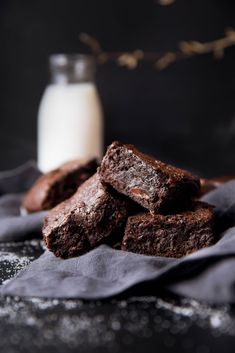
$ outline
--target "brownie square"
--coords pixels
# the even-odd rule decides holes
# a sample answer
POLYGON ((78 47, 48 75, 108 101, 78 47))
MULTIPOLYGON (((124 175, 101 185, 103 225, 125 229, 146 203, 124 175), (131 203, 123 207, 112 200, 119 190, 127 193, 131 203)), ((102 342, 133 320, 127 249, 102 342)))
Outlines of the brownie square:
POLYGON ((214 216, 213 207, 205 203, 199 202, 195 202, 190 210, 185 211, 178 214, 170 215, 165 215, 146 213, 142 213, 128 218, 127 224, 125 229, 125 233, 122 244, 122 250, 130 251, 136 253, 155 256, 161 256, 178 258, 184 256, 202 248, 207 247, 215 243, 214 224, 214 216))
POLYGON ((101 178, 119 192, 127 196, 152 212, 157 212, 166 213, 184 207, 190 203, 191 198, 197 194, 200 188, 200 180, 188 172, 164 163, 148 156, 140 152, 132 145, 126 145, 119 142, 113 142, 109 147, 102 161, 101 165, 98 169, 101 178))
POLYGON ((79 187, 76 193, 72 197, 51 210, 45 220, 43 231, 44 240, 48 248, 57 256, 65 258, 82 254, 99 244, 115 230, 123 225, 127 217, 127 201, 124 199, 108 186, 102 183, 98 174, 96 173, 89 179, 79 187))
POLYGON ((97 168, 97 163, 95 159, 88 161, 76 160, 65 163, 61 167, 47 173, 41 176, 34 184, 26 194, 23 200, 22 204, 22 208, 26 210, 29 213, 31 213, 43 210, 48 210, 54 207, 61 202, 72 196, 80 185, 95 173, 97 168))

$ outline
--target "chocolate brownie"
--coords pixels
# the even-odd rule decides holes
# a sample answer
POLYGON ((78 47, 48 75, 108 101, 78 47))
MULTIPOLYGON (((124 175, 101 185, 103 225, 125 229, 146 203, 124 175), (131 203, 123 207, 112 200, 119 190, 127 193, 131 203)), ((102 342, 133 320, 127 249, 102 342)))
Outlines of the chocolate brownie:
POLYGON ((98 171, 102 179, 109 184, 119 192, 126 195, 144 207, 153 212, 158 212, 165 213, 171 210, 178 209, 190 200, 199 191, 200 185, 200 180, 188 172, 164 163, 140 152, 132 145, 126 145, 119 142, 114 142, 109 146, 98 171))
POLYGON ((142 213, 128 218, 128 219, 122 244, 122 250, 124 250, 147 255, 171 257, 178 258, 184 256, 202 248, 209 246, 215 243, 214 226, 214 218, 213 207, 205 203, 200 202, 196 202, 192 205, 192 209, 175 215, 165 215, 146 213, 142 213))
POLYGON ((121 250, 121 246, 124 235, 125 227, 125 223, 123 226, 116 229, 106 238, 102 241, 101 240, 101 244, 105 244, 116 250, 121 250))
POLYGON ((97 168, 97 163, 95 159, 89 161, 85 161, 77 160, 71 161, 64 164, 59 168, 41 176, 35 183, 27 193, 24 199, 22 204, 22 208, 27 210, 28 213, 36 212, 42 210, 48 210, 52 208, 61 202, 73 195, 77 189, 81 184, 95 173, 97 168))
POLYGON ((127 201, 124 199, 108 186, 102 183, 98 174, 96 173, 78 188, 75 194, 69 199, 60 204, 50 211, 45 220, 43 231, 44 239, 47 246, 55 255, 62 258, 66 258, 82 254, 99 244, 115 230, 120 227, 125 223, 127 216, 127 201))

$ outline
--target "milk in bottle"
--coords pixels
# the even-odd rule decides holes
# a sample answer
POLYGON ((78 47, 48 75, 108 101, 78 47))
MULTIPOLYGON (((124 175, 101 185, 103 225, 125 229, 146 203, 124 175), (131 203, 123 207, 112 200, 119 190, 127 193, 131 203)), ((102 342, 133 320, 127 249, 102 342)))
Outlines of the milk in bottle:
POLYGON ((51 82, 46 89, 40 104, 38 116, 38 167, 43 172, 47 172, 57 167, 66 161, 80 158, 87 159, 94 157, 101 159, 103 151, 103 117, 101 105, 95 83, 94 84, 95 63, 92 57, 85 55, 64 55, 52 55, 50 58, 51 82))

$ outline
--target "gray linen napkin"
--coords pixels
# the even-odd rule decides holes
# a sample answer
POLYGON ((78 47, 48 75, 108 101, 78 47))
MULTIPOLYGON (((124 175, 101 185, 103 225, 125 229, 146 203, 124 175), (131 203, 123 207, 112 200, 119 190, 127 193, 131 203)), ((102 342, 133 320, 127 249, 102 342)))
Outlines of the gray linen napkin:
POLYGON ((13 170, 0 172, 0 242, 21 241, 34 237, 35 238, 41 235, 41 230, 44 217, 46 213, 42 212, 26 215, 21 214, 20 207, 24 191, 27 191, 34 182, 41 174, 36 167, 36 165, 32 160, 13 170))
MULTIPOLYGON (((82 256, 66 260, 57 259, 52 253, 47 251, 23 270, 14 278, 1 286, 1 295, 15 295, 24 297, 61 298, 102 299, 117 295, 131 289, 133 294, 138 293, 138 290, 147 286, 153 295, 158 288, 166 288, 174 293, 213 303, 235 303, 235 227, 231 227, 220 235, 220 240, 213 246, 203 249, 181 259, 145 256, 111 249, 110 247, 103 245, 82 256)), ((40 230, 43 214, 35 214, 36 219, 20 217, 18 209, 22 195, 13 196, 7 194, 0 198, 0 240, 26 238, 24 231, 40 230), (3 230, 4 221, 6 222, 4 235, 3 230), (17 218, 17 227, 13 221, 17 218), (1 201, 5 208, 1 207, 1 201), (9 210, 11 214, 8 218, 9 210)), ((230 225, 235 225, 235 180, 229 182, 204 196, 203 200, 214 204, 216 212, 221 221, 228 220, 230 225)), ((11 189, 2 187, 2 191, 11 189)), ((19 187, 17 192, 22 192, 19 187)))
POLYGON ((225 229, 231 226, 235 226, 235 180, 232 180, 222 185, 218 188, 208 193, 200 199, 211 204, 215 205, 215 211, 217 215, 218 222, 221 229, 225 229))
MULTIPOLYGON (((145 256, 112 249, 104 244, 82 256, 65 260, 61 260, 48 251, 19 273, 17 277, 2 286, 2 295, 15 295, 23 297, 58 298, 101 299, 112 297, 138 285, 138 289, 146 285, 151 286, 153 295, 158 288, 167 288, 174 293, 213 303, 235 303, 235 227, 228 230, 216 245, 196 252, 181 259, 145 256)), ((136 293, 133 288, 132 293, 136 293)))
POLYGON ((37 170, 36 163, 33 161, 29 161, 24 164, 14 169, 7 171, 1 171, 0 174, 0 195, 11 193, 11 194, 28 191, 29 188, 34 182, 41 174, 38 169, 37 170))

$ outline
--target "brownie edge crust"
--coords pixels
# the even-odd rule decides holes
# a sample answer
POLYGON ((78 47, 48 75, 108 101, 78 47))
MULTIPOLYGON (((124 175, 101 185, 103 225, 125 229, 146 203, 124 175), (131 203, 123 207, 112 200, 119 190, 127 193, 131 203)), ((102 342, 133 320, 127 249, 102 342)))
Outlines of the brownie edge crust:
POLYGON ((215 244, 214 225, 214 216, 213 207, 203 202, 195 202, 191 210, 185 211, 181 213, 173 215, 163 215, 157 214, 153 215, 149 213, 142 213, 128 218, 124 236, 121 248, 124 250, 147 255, 171 257, 178 258, 189 254, 202 248, 215 244))
POLYGON ((98 165, 96 159, 92 159, 88 161, 76 160, 70 161, 60 166, 60 167, 45 174, 40 177, 36 181, 26 194, 23 200, 22 204, 22 208, 26 209, 28 213, 37 212, 43 210, 49 210, 56 206, 56 205, 72 196, 80 185, 89 178, 95 173, 98 165))
POLYGON ((109 146, 98 170, 101 178, 119 192, 127 196, 152 212, 166 213, 181 207, 183 205, 189 204, 191 200, 198 192, 200 188, 200 180, 188 172, 164 163, 148 156, 140 152, 132 145, 126 145, 116 141, 109 146))
POLYGON ((116 229, 122 226, 126 220, 127 216, 127 202, 120 196, 110 190, 108 186, 104 185, 100 180, 100 176, 96 173, 78 188, 77 192, 69 199, 60 204, 50 211, 44 222, 43 231, 44 240, 49 250, 53 252, 57 257, 66 258, 83 254, 96 246, 112 233, 116 229))

